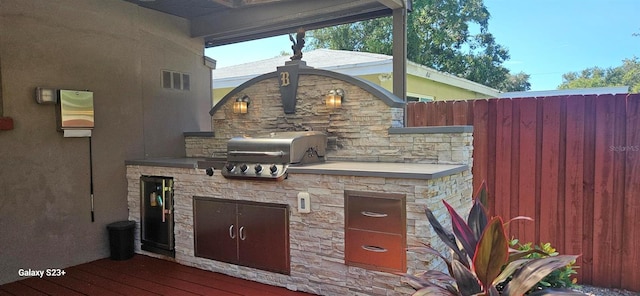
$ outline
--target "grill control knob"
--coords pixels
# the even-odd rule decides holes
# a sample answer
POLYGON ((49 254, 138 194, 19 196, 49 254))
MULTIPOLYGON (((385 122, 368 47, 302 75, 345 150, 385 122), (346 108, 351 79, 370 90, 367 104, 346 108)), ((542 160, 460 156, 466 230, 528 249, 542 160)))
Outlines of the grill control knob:
POLYGON ((213 176, 214 174, 214 169, 211 167, 210 167, 206 169, 206 174, 209 176, 213 176))
POLYGON ((227 163, 225 167, 227 170, 228 171, 230 172, 234 170, 235 167, 236 166, 231 163, 227 163))
POLYGON ((261 174, 263 169, 261 165, 260 164, 256 164, 254 167, 255 173, 257 174, 261 174))
POLYGON ((242 164, 240 167, 240 169, 242 173, 246 173, 247 169, 248 171, 248 166, 246 164, 242 164))
POLYGON ((272 165, 271 165, 269 169, 270 169, 271 174, 275 174, 278 170, 278 167, 274 164, 272 165))

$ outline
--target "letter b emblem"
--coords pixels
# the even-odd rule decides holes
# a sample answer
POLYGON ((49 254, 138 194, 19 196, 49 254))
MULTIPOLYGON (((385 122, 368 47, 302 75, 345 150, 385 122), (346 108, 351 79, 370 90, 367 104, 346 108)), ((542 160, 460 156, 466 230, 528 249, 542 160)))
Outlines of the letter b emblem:
POLYGON ((289 72, 281 72, 280 75, 280 85, 283 86, 287 86, 291 83, 290 82, 289 72))

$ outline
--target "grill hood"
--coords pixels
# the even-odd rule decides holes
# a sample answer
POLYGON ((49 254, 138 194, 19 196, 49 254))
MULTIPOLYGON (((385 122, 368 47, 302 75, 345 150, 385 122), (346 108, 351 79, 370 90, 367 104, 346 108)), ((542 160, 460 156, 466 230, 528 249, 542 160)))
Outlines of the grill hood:
POLYGON ((246 136, 234 137, 227 142, 227 161, 221 172, 224 177, 229 178, 252 179, 281 180, 287 177, 287 169, 289 165, 324 162, 327 143, 327 137, 324 133, 311 131, 302 132, 276 132, 264 135, 251 137, 246 136))
POLYGON ((271 133, 267 135, 255 137, 234 137, 227 142, 227 162, 234 162, 292 164, 317 162, 324 161, 326 150, 327 137, 324 133, 311 131, 303 132, 287 132, 271 133))

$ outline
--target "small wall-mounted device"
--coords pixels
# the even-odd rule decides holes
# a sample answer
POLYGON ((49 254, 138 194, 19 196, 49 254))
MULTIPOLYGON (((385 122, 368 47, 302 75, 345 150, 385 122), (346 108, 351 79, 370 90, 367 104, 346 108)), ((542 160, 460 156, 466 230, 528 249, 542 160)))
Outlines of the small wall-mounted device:
POLYGON ((56 89, 46 88, 37 87, 36 90, 36 102, 39 104, 56 104, 58 100, 58 93, 56 89))
POLYGON ((308 213, 311 211, 310 204, 310 196, 308 192, 299 192, 298 195, 298 212, 303 213, 308 213))

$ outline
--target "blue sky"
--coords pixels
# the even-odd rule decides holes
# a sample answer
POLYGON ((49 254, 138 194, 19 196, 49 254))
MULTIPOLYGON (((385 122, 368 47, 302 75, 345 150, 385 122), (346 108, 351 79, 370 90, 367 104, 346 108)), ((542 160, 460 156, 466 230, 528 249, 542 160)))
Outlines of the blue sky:
MULTIPOLYGON (((615 67, 621 65, 624 58, 640 57, 640 37, 633 37, 632 33, 640 33, 640 0, 484 0, 485 4, 491 15, 489 30, 500 44, 508 48, 511 58, 504 65, 514 73, 522 71, 531 75, 532 90, 543 90, 556 89, 562 82, 562 74, 572 71, 578 71, 590 67, 615 67)), ((217 67, 222 67, 275 57, 282 51, 291 52, 290 48, 291 44, 286 35, 207 49, 204 54, 217 60, 217 67)))

